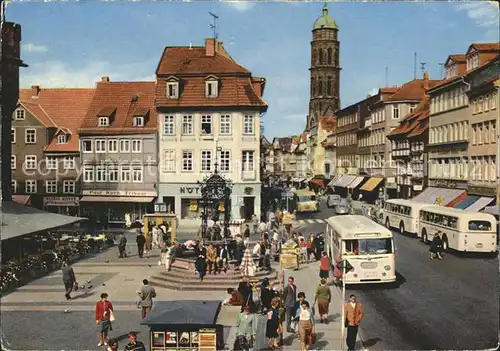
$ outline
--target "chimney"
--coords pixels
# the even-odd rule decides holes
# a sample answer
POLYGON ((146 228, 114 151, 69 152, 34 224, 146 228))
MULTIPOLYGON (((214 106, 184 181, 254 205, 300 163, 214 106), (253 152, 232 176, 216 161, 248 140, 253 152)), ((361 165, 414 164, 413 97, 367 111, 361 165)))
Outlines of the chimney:
POLYGON ((212 57, 215 56, 216 50, 216 39, 212 38, 205 39, 206 56, 212 57))
POLYGON ((40 86, 38 85, 33 85, 31 86, 32 96, 34 98, 38 98, 40 93, 40 86))
POLYGON ((104 76, 101 78, 101 82, 110 82, 110 80, 109 76, 104 76))
POLYGON ((427 90, 428 88, 429 90, 429 74, 428 72, 424 72, 423 81, 423 88, 427 90))

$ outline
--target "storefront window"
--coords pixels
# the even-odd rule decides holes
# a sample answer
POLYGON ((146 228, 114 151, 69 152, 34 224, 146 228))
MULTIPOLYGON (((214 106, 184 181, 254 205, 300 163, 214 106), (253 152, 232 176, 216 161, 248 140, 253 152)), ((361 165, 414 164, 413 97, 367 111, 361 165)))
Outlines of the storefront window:
POLYGON ((200 200, 198 199, 188 199, 185 198, 181 199, 181 218, 184 219, 200 219, 201 217, 201 211, 200 200))

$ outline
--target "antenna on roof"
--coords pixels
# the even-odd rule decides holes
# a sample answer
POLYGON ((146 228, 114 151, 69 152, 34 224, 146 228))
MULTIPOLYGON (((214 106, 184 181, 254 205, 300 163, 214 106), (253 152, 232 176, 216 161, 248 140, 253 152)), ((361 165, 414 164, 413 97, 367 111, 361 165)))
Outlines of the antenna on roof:
POLYGON ((213 18, 213 22, 210 26, 212 30, 213 28, 213 33, 214 39, 217 39, 218 35, 217 31, 216 33, 217 23, 217 19, 219 19, 219 17, 213 13, 212 12, 208 12, 213 18))
POLYGON ((439 76, 442 80, 443 76, 444 63, 438 63, 438 64, 440 67, 440 74, 439 76))
POLYGON ((414 52, 414 79, 416 79, 417 73, 417 52, 414 52))
POLYGON ((424 75, 425 71, 426 62, 420 62, 420 66, 421 66, 420 68, 422 72, 422 76, 424 75))

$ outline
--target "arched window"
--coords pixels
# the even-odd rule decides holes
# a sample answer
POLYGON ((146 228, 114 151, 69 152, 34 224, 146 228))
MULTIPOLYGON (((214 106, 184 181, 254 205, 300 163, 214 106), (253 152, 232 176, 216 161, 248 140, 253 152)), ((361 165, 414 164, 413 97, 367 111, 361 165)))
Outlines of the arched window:
POLYGON ((312 51, 312 55, 311 57, 312 65, 315 65, 317 61, 317 50, 315 49, 313 50, 312 51))
POLYGON ((330 48, 328 48, 327 53, 327 62, 329 65, 332 64, 332 49, 330 48))
POLYGON ((322 78, 319 78, 318 81, 318 95, 323 95, 323 82, 322 78))
POLYGON ((332 78, 333 77, 329 76, 327 78, 327 94, 329 97, 332 93, 332 78))
POLYGON ((311 78, 311 95, 314 96, 316 91, 315 80, 315 78, 311 78))
POLYGON ((324 63, 323 50, 321 49, 319 49, 319 63, 320 65, 324 63))

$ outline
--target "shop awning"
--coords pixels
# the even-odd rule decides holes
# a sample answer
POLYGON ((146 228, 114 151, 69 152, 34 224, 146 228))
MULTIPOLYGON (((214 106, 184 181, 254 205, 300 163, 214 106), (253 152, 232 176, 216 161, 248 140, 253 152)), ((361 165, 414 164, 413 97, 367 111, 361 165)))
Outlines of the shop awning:
POLYGON ((12 200, 17 203, 24 205, 28 204, 30 201, 31 195, 12 195, 12 200))
POLYGON ((342 178, 342 174, 336 174, 328 184, 329 187, 333 187, 336 182, 338 181, 342 178))
POLYGON ((463 189, 448 189, 444 188, 443 195, 441 195, 443 199, 443 205, 445 206, 451 203, 459 197, 463 196, 467 192, 463 189))
POLYGON ((212 326, 216 324, 220 309, 221 301, 180 300, 178 301, 155 301, 155 305, 153 309, 141 323, 143 325, 163 325, 195 325, 212 326))
POLYGON ((7 202, 3 201, 1 205, 2 216, 0 217, 1 223, 1 240, 9 239, 33 233, 52 229, 72 224, 87 219, 85 218, 75 217, 51 213, 34 208, 29 206, 25 206, 15 202, 7 202))
POLYGON ((322 179, 315 178, 311 180, 311 182, 321 187, 325 187, 325 181, 322 179))
POLYGON ((371 177, 360 189, 360 190, 369 192, 375 190, 384 179, 385 178, 371 177))
POLYGON ((353 189, 360 185, 364 179, 364 177, 360 176, 358 177, 357 177, 349 184, 348 184, 347 188, 352 189, 353 189))
POLYGON ((412 199, 413 201, 423 203, 434 204, 436 200, 436 194, 440 193, 440 188, 428 187, 421 193, 412 199))
POLYGON ((465 211, 474 212, 478 212, 487 206, 492 202, 493 202, 494 198, 488 197, 480 197, 479 199, 470 206, 466 208, 465 207, 465 211))
POLYGON ((128 197, 122 196, 124 197, 117 196, 113 197, 99 196, 83 196, 80 201, 81 202, 95 202, 118 203, 149 203, 153 201, 155 197, 128 197))
POLYGON ((345 175, 334 185, 337 187, 346 187, 357 177, 349 175, 345 175))
POLYGON ((458 209, 465 209, 470 206, 480 198, 479 196, 469 195, 464 199, 454 206, 454 207, 458 209))

